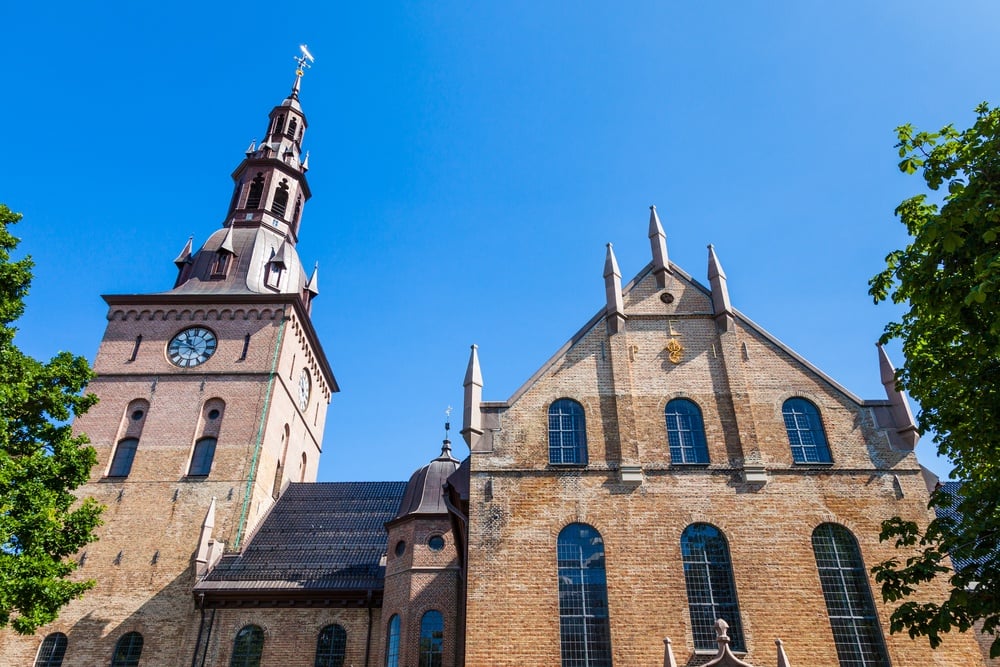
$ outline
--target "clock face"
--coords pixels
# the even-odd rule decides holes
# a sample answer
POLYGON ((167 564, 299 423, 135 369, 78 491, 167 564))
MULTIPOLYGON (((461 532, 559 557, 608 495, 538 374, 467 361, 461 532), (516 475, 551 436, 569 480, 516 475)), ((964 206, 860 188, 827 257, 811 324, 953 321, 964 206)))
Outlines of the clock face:
POLYGON ((310 395, 311 383, 309 373, 307 369, 302 369, 299 381, 299 394, 298 401, 300 410, 305 410, 308 404, 310 395))
POLYGON ((184 368, 194 367, 207 361, 215 352, 217 345, 216 336, 210 330, 200 327, 194 327, 184 330, 175 335, 168 344, 167 353, 171 362, 177 366, 184 368))

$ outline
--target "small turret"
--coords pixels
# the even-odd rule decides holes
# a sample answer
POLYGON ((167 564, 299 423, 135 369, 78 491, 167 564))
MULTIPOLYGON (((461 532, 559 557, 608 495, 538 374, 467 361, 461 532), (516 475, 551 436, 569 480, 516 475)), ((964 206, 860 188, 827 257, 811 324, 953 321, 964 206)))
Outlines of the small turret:
POLYGON ((612 244, 608 242, 604 272, 607 305, 606 310, 608 334, 614 334, 623 330, 625 319, 621 281, 621 275, 613 249, 612 244))
POLYGON ((670 268, 665 234, 657 213, 655 205, 650 206, 649 235, 653 261, 653 272, 658 288, 666 288, 668 275, 672 273, 670 268))
POLYGON ((727 277, 716 255, 713 245, 709 244, 708 280, 710 284, 713 309, 717 323, 722 331, 729 331, 734 323, 733 311, 728 292, 727 277))

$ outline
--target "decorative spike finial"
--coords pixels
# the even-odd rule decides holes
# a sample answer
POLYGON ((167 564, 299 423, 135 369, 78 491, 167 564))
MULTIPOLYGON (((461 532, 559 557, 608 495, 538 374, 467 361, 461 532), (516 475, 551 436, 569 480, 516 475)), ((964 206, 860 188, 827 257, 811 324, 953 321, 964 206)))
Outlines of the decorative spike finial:
POLYGON ((782 639, 775 639, 775 643, 777 647, 777 667, 790 667, 790 664, 784 649, 782 639))
POLYGON ((889 403, 893 421, 897 429, 895 433, 890 435, 890 441, 895 448, 907 451, 913 451, 920 437, 919 431, 906 396, 898 389, 896 381, 895 370, 882 344, 877 344, 879 356, 880 379, 883 386, 889 403))
POLYGON ((708 276, 710 285, 713 308, 716 319, 722 331, 727 331, 734 325, 733 311, 728 292, 727 277, 716 255, 713 244, 708 244, 709 253, 708 276))
POLYGON ((664 638, 664 656, 663 667, 678 667, 677 663, 672 650, 672 644, 669 638, 664 638))
POLYGON ((653 272, 657 282, 657 286, 661 288, 666 287, 667 275, 671 273, 664 230, 657 213, 655 205, 651 205, 648 235, 650 242, 653 260, 653 272))
POLYGON ((251 156, 256 150, 256 140, 257 139, 253 138, 245 152, 246 156, 251 156))
POLYGON ((313 294, 314 296, 319 294, 318 283, 318 260, 314 265, 313 271, 305 286, 305 290, 313 294))
POLYGON ((481 406, 483 381, 478 358, 477 345, 473 344, 463 384, 464 389, 463 412, 463 425, 461 433, 470 449, 474 449, 475 444, 483 434, 481 406))
POLYGON ((606 320, 609 335, 620 332, 624 327, 625 316, 621 283, 621 275, 613 249, 612 243, 608 243, 605 263, 604 274, 606 293, 606 320))
POLYGON ((178 269, 183 269, 184 266, 192 261, 193 239, 193 235, 188 237, 188 239, 183 249, 174 262, 178 269))
POLYGON ((306 151, 304 158, 300 166, 300 168, 303 173, 308 171, 309 167, 309 151, 306 151))

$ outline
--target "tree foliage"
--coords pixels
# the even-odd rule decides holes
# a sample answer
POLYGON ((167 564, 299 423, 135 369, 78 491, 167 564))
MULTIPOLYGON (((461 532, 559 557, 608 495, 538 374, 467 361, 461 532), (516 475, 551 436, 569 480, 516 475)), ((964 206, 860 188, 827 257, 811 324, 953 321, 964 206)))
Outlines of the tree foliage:
POLYGON ((84 435, 73 435, 68 422, 75 415, 82 414, 97 401, 95 395, 82 393, 93 374, 86 360, 63 351, 44 364, 24 354, 14 345, 14 322, 21 316, 32 275, 30 257, 12 262, 10 255, 19 242, 8 230, 22 217, 0 203, 0 628, 9 625, 24 635, 55 619, 60 608, 93 586, 93 581, 72 581, 67 578, 77 565, 69 557, 95 538, 101 507, 91 498, 78 503, 72 491, 86 481, 97 456, 84 435))
POLYGON ((954 498, 940 490, 932 495, 931 506, 954 506, 958 516, 934 519, 922 532, 916 524, 895 518, 884 523, 881 538, 911 551, 911 557, 892 559, 872 569, 887 601, 906 600, 921 584, 938 577, 949 578, 949 597, 939 602, 904 601, 892 614, 891 632, 908 631, 911 636, 926 636, 934 647, 941 642, 940 634, 954 628, 964 631, 980 620, 984 631, 995 636, 990 655, 1000 656, 1000 508, 1000 228, 1000 110, 981 104, 973 127, 960 132, 950 125, 936 133, 916 132, 909 124, 898 128, 900 169, 907 174, 921 173, 934 199, 922 193, 903 201, 895 211, 911 237, 909 245, 888 255, 886 268, 869 282, 876 303, 887 300, 909 307, 899 321, 888 323, 881 341, 901 339, 906 360, 897 373, 897 384, 921 404, 918 420, 921 432, 932 432, 939 452, 954 461, 954 478, 962 480, 961 494, 954 498), (949 557, 963 567, 953 574, 949 557))

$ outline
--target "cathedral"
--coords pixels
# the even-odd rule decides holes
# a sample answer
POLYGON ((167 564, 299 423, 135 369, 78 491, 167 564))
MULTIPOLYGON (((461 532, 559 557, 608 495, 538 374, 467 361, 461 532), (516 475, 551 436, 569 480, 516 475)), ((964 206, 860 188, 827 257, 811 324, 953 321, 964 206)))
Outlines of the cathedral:
MULTIPOLYGON (((973 635, 952 634, 933 652, 925 640, 888 632, 891 608, 881 602, 869 568, 897 553, 878 539, 880 521, 893 515, 926 524, 930 474, 915 460, 916 425, 884 350, 877 351, 885 398, 860 399, 789 348, 732 305, 722 264, 709 245, 705 283, 671 262, 655 206, 648 219, 650 262, 625 283, 610 244, 592 319, 565 327, 568 339, 510 398, 488 401, 475 345, 465 375, 460 438, 427 452, 428 463, 403 482, 315 482, 328 406, 339 385, 309 315, 319 291, 317 273, 301 263, 296 244, 310 192, 300 69, 289 95, 270 112, 265 139, 250 145, 233 175, 235 185, 225 220, 199 248, 190 241, 176 259, 177 282, 164 292, 105 296, 108 324, 96 357, 93 391, 101 401, 74 425, 89 436, 99 456, 89 483, 77 491, 106 505, 98 540, 77 555, 77 576, 98 584, 32 637, 0 632, 0 664, 13 666, 386 667, 797 665, 856 667, 984 665, 984 657, 973 635)), ((940 598, 945 584, 935 580, 925 594, 940 598)))

